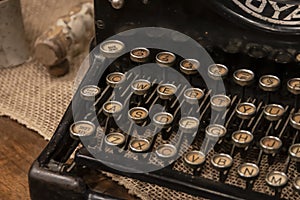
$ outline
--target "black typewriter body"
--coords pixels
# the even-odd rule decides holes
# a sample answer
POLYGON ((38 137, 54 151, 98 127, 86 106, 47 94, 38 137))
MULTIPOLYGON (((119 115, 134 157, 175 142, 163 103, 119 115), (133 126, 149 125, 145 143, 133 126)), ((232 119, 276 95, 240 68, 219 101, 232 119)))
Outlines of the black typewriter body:
MULTIPOLYGON (((141 180, 208 199, 300 199, 300 148, 296 145, 300 143, 300 117, 299 113, 300 67, 300 25, 283 25, 261 20, 241 11, 235 2, 251 3, 262 10, 262 2, 267 14, 271 12, 269 1, 248 1, 236 0, 226 2, 214 0, 210 2, 191 0, 182 1, 136 0, 125 1, 123 6, 117 9, 112 6, 113 1, 103 0, 95 0, 95 38, 91 44, 90 66, 74 97, 49 144, 34 163, 29 173, 31 199, 117 199, 98 192, 86 179, 87 174, 95 174, 105 171, 141 180), (112 114, 105 110, 105 105, 118 92, 125 95, 119 102, 130 109, 143 107, 149 114, 154 103, 161 104, 172 117, 172 126, 161 127, 162 131, 155 136, 146 136, 141 133, 129 136, 131 121, 124 115, 120 117, 121 125, 114 120, 110 120, 112 114), (129 42, 139 38, 139 34, 131 30, 145 27, 160 27, 174 30, 186 35, 199 44, 208 52, 209 59, 196 58, 198 54, 184 54, 185 49, 179 47, 186 41, 177 35, 161 36, 160 40, 165 37, 166 44, 173 43, 185 56, 180 55, 166 48, 155 48, 155 36, 152 47, 145 47, 141 38, 141 46, 133 45, 129 42), (191 131, 182 127, 180 119, 188 117, 191 112, 197 116, 198 128, 192 132, 196 137, 187 147, 182 143, 174 147, 179 152, 181 148, 187 148, 185 153, 173 160, 165 161, 165 155, 161 153, 151 157, 161 146, 169 148, 173 140, 191 131), (130 50, 115 57, 99 63, 100 47, 107 41, 120 42, 130 49, 137 48, 147 54, 147 59, 139 62, 132 60, 130 50), (198 98, 188 95, 182 104, 176 97, 166 97, 156 90, 164 83, 176 87, 179 96, 184 96, 188 88, 174 79, 165 81, 169 71, 166 68, 171 68, 184 76, 192 88, 201 89, 192 91, 202 96, 198 98), (166 62, 158 64, 156 70, 160 68, 159 75, 152 77, 130 71, 142 63, 158 63, 158 55, 167 52, 169 56, 174 56, 174 60, 166 67, 166 62), (120 80, 108 79, 112 73, 118 79, 122 78, 131 85, 137 80, 149 81, 151 86, 144 94, 133 93, 132 88, 116 87, 120 80), (128 164, 131 158, 136 161, 141 159, 155 166, 165 166, 160 169, 143 173, 135 173, 142 168, 138 163, 120 165, 117 161, 124 160, 128 164), (185 59, 197 59, 199 63, 189 60, 191 65, 199 65, 205 77, 190 72, 189 68, 184 70, 182 66, 185 59), (76 138, 76 126, 81 123, 87 128, 93 129, 88 137, 76 138), (88 89, 97 93, 92 100, 82 97, 82 90, 88 86, 94 86, 88 89), (107 138, 113 133, 125 141, 117 144, 107 138), (150 147, 145 149, 130 142, 139 139, 150 147), (216 136, 208 128, 211 124, 220 129, 216 136), (225 86, 221 91, 214 90, 219 81, 225 86), (216 75, 213 70, 209 73, 210 66, 215 66, 219 70, 216 75), (177 113, 181 108, 190 107, 187 112, 177 113), (205 153, 202 163, 197 163, 201 156, 200 152, 205 153), (82 112, 74 112, 74 107, 84 108, 82 112), (205 80, 209 80, 215 86, 210 88, 205 80), (130 36, 118 33, 129 30, 130 36), (213 99, 220 95, 216 106, 213 99), (224 122, 221 127, 217 126, 220 119, 224 122), (96 112, 97 116, 89 115, 89 111, 96 112), (252 141, 239 140, 246 136, 252 141), (101 154, 100 158, 93 156, 95 152, 101 154), (104 62, 109 67, 101 68, 104 62), (226 106, 221 103, 229 99, 226 106), (196 103, 197 109, 192 109, 196 103), (240 137, 234 138, 234 133, 240 137)), ((291 6, 280 15, 287 17, 297 9, 291 6)), ((153 116, 146 116, 141 126, 151 123, 153 116)), ((148 129, 155 130, 154 124, 148 129)))

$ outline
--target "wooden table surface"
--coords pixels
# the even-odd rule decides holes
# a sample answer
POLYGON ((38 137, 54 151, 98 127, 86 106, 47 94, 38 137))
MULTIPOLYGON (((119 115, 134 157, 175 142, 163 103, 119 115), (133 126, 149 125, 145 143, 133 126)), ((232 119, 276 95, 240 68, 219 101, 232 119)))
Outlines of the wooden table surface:
MULTIPOLYGON (((41 136, 12 120, 6 117, 0 117, 0 200, 25 200, 30 199, 28 184, 28 179, 27 175, 32 162, 36 159, 47 143, 41 136)), ((101 185, 104 193, 117 196, 117 197, 125 199, 136 199, 136 198, 128 194, 127 190, 105 177, 101 178, 101 185)))

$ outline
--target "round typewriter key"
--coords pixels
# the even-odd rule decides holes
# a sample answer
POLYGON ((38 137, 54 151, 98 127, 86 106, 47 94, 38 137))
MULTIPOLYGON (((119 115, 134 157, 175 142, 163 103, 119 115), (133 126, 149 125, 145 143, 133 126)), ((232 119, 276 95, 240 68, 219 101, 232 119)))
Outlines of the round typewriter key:
POLYGON ((184 159, 185 163, 189 166, 193 168, 197 168, 201 166, 205 163, 205 160, 206 158, 204 153, 200 151, 194 151, 196 150, 192 151, 191 151, 186 154, 185 153, 184 159))
POLYGON ((248 102, 244 103, 240 103, 236 108, 236 112, 238 117, 242 119, 249 119, 253 117, 255 115, 256 111, 256 106, 254 104, 250 103, 246 103, 248 102))
POLYGON ((140 48, 136 48, 132 50, 131 49, 130 56, 130 57, 133 62, 142 63, 147 62, 148 58, 149 58, 150 52, 147 48, 139 47, 140 48))
POLYGON ((193 117, 184 117, 180 119, 179 123, 179 127, 182 132, 187 133, 193 133, 198 130, 199 122, 199 120, 197 118, 193 117))
POLYGON ((169 113, 165 112, 158 112, 160 113, 156 113, 153 117, 153 121, 157 127, 161 128, 165 128, 170 126, 173 121, 173 115, 169 113))
POLYGON ((294 128, 298 130, 300 130, 300 113, 295 113, 291 115, 290 118, 290 125, 294 128))
POLYGON ((110 58, 115 58, 121 55, 125 48, 125 44, 122 42, 118 40, 107 40, 109 41, 104 41, 104 42, 100 44, 100 52, 101 52, 103 56, 110 58))
POLYGON ((109 101, 103 104, 103 110, 106 115, 109 116, 109 117, 119 113, 123 108, 123 106, 120 102, 116 101, 109 101))
POLYGON ((212 108, 217 111, 223 111, 227 109, 230 105, 231 104, 231 100, 228 96, 224 95, 214 95, 213 97, 212 95, 211 102, 210 100, 212 108))
POLYGON ((276 121, 280 119, 281 119, 281 118, 285 112, 284 108, 280 105, 276 104, 270 104, 266 106, 265 106, 264 110, 263 110, 265 118, 270 121, 276 121))
POLYGON ((300 192, 300 177, 297 177, 293 182, 293 187, 296 192, 300 192))
POLYGON ((244 69, 240 69, 240 70, 235 71, 233 75, 234 81, 239 85, 243 87, 251 84, 254 80, 255 75, 254 74, 251 70, 244 69))
POLYGON ((214 80, 220 80, 226 76, 227 76, 228 72, 228 68, 224 65, 220 64, 213 64, 208 67, 208 73, 209 77, 213 79, 214 80))
POLYGON ((289 154, 293 160, 297 161, 295 162, 300 162, 300 143, 296 143, 298 144, 292 144, 294 145, 290 146, 289 150, 289 154))
POLYGON ((265 179, 266 183, 270 186, 276 188, 284 187, 288 182, 288 178, 286 174, 283 172, 276 171, 272 171, 268 173, 265 179))
POLYGON ((145 139, 133 139, 132 141, 131 139, 129 146, 131 151, 138 153, 146 152, 148 151, 150 147, 150 143, 149 140, 145 139))
POLYGON ((95 125, 91 122, 87 121, 80 121, 73 123, 70 127, 70 136, 74 139, 79 139, 81 137, 88 137, 94 134, 96 129, 95 125))
POLYGON ((203 99, 204 94, 203 90, 202 90, 198 88, 190 88, 186 90, 185 89, 184 95, 186 102, 190 103, 191 104, 198 104, 199 101, 202 97, 203 99))
POLYGON ((215 169, 220 170, 226 170, 232 166, 233 162, 233 160, 231 156, 230 155, 221 153, 222 154, 216 154, 212 157, 211 162, 211 163, 215 169))
POLYGON ((226 135, 227 131, 225 127, 221 125, 217 124, 212 124, 208 126, 207 126, 205 130, 206 135, 209 139, 214 140, 218 140, 220 138, 224 137, 226 135))
POLYGON ((156 154, 161 158, 171 158, 175 156, 177 152, 177 150, 175 146, 171 144, 163 144, 159 146, 158 146, 156 150, 156 154))
POLYGON ((300 93, 300 78, 292 78, 294 79, 290 79, 287 83, 287 87, 290 92, 295 95, 299 95, 300 93))
POLYGON ((282 141, 277 137, 273 136, 267 136, 263 137, 260 141, 260 146, 264 153, 268 154, 272 154, 277 153, 280 149, 282 145, 282 141))
POLYGON ((177 87, 175 85, 171 84, 162 84, 157 87, 157 92, 160 98, 164 100, 171 99, 175 94, 177 90, 177 87))
POLYGON ((200 64, 199 61, 198 61, 194 59, 185 59, 180 62, 180 70, 187 75, 190 75, 195 74, 199 71, 196 71, 200 68, 200 64))
POLYGON ((143 123, 146 119, 148 116, 148 110, 142 107, 135 107, 131 109, 128 112, 128 117, 133 121, 138 124, 143 123))
POLYGON ((139 95, 143 95, 147 93, 147 92, 151 87, 151 83, 147 80, 143 79, 139 79, 139 80, 134 81, 131 86, 131 87, 133 90, 134 94, 139 95))
POLYGON ((111 146, 122 146, 124 144, 125 140, 125 136, 121 133, 117 132, 112 132, 114 133, 109 133, 109 134, 105 136, 105 140, 106 144, 110 145, 111 146))
POLYGON ((106 77, 106 80, 107 84, 114 88, 116 87, 125 81, 126 77, 125 78, 125 74, 118 72, 114 72, 110 74, 106 77))
POLYGON ((90 101, 94 101, 97 96, 99 95, 101 91, 99 87, 95 85, 86 85, 88 86, 84 86, 80 91, 80 94, 83 99, 90 101))
POLYGON ((244 148, 248 146, 253 140, 254 137, 253 136, 251 132, 243 130, 237 130, 239 131, 235 131, 232 135, 232 139, 234 143, 237 147, 244 148))
POLYGON ((238 168, 238 172, 239 176, 245 179, 252 179, 258 176, 259 175, 259 171, 260 171, 257 165, 253 163, 245 163, 241 165, 238 168))
POLYGON ((269 92, 276 91, 280 86, 280 79, 278 77, 271 75, 266 75, 262 76, 259 80, 259 87, 263 90, 269 92))
POLYGON ((174 63, 176 59, 176 57, 173 53, 169 52, 161 52, 156 55, 156 61, 160 66, 165 67, 172 66, 174 63))

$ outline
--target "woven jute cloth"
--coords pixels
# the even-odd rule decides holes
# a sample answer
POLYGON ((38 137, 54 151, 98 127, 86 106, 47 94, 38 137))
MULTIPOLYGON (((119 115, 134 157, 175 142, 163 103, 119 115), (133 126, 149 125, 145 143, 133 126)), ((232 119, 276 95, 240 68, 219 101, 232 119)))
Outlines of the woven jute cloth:
MULTIPOLYGON (((0 69, 0 116, 8 116, 29 128, 35 131, 49 141, 59 123, 71 100, 73 93, 73 86, 76 75, 82 61, 87 55, 87 50, 80 55, 74 58, 70 62, 70 71, 67 75, 57 78, 51 77, 44 66, 32 59, 21 65, 10 69, 0 69)), ((83 1, 84 0, 66 0, 62 1, 46 0, 21 0, 22 10, 24 21, 26 36, 31 48, 31 52, 33 52, 33 45, 36 38, 50 26, 54 24, 58 17, 65 15, 71 7, 83 1)), ((156 199, 197 199, 189 195, 158 186, 127 178, 110 174, 107 174, 115 181, 127 188, 129 193, 145 200, 156 199)))

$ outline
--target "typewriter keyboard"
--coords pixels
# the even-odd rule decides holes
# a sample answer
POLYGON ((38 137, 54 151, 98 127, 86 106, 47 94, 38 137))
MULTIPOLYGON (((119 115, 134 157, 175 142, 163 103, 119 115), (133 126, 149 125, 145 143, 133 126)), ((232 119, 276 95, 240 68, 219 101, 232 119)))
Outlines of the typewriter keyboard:
MULTIPOLYGON (((234 188, 238 188, 251 196, 251 192, 284 199, 300 199, 300 114, 298 97, 300 93, 300 74, 296 74, 294 70, 287 70, 284 74, 282 69, 252 67, 232 66, 226 61, 222 64, 213 64, 209 66, 201 66, 201 60, 190 58, 185 59, 174 53, 158 49, 149 49, 141 47, 134 49, 129 53, 119 56, 107 69, 98 84, 81 86, 80 90, 81 104, 86 112, 80 116, 76 120, 70 127, 70 134, 72 138, 82 141, 83 145, 76 155, 76 163, 100 169, 104 165, 112 163, 109 167, 119 165, 118 169, 126 168, 136 172, 140 170, 137 160, 156 169, 163 168, 171 173, 176 181, 176 174, 183 176, 183 182, 190 183, 201 179, 219 183, 216 187, 224 185, 234 188), (132 73, 130 69, 145 63, 155 63, 161 70, 157 72, 157 76, 148 76, 138 69, 132 73), (198 72, 199 68, 204 69, 209 79, 215 82, 217 89, 219 84, 224 83, 226 91, 222 92, 208 88, 198 72), (168 77, 168 68, 174 69, 188 80, 189 86, 168 77), (193 141, 189 141, 188 135, 195 136, 193 141), (100 159, 92 155, 101 155, 100 159), (122 112, 126 107, 129 112, 122 112), (123 160, 126 166, 122 166, 123 160), (175 156, 182 152, 179 157, 175 156)), ((114 53, 125 44, 120 41, 109 41, 101 46, 107 57, 114 53), (109 47, 109 42, 114 43, 114 49, 109 47)), ((166 179, 161 176, 161 184, 166 179)), ((147 181, 146 175, 142 180, 147 181)))

